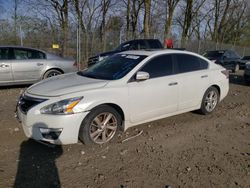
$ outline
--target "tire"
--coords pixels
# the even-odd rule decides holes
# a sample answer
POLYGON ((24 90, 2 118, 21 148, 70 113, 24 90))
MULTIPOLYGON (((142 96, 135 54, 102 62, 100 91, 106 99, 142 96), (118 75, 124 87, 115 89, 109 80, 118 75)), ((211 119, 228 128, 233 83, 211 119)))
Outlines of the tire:
POLYGON ((216 107, 219 101, 219 93, 217 89, 218 88, 216 88, 212 86, 211 87, 207 89, 203 97, 201 107, 199 111, 202 114, 207 115, 205 114, 210 114, 216 107))
POLYGON ((236 64, 234 69, 231 71, 234 73, 238 72, 240 68, 239 64, 236 64))
POLYGON ((62 74, 62 72, 58 70, 54 69, 50 69, 52 70, 48 70, 47 73, 46 71, 43 77, 43 79, 49 78, 55 76, 62 74))
POLYGON ((106 105, 102 105, 93 109, 85 118, 82 123, 80 127, 79 134, 79 139, 87 145, 94 144, 104 144, 110 141, 115 135, 117 131, 122 124, 122 120, 121 116, 115 109, 110 106, 106 105))

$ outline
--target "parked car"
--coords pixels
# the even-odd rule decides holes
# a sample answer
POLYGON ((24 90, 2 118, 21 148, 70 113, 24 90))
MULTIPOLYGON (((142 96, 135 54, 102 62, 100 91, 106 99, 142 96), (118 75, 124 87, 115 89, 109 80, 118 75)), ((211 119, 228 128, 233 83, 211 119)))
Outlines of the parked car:
POLYGON ((250 84, 250 62, 248 62, 247 64, 246 62, 244 74, 244 78, 246 82, 246 83, 250 84))
POLYGON ((116 53, 118 53, 124 51, 133 50, 150 49, 162 49, 164 48, 160 41, 157 39, 135 39, 137 40, 132 40, 125 42, 118 46, 115 50, 102 53, 99 54, 95 56, 89 58, 88 62, 88 66, 91 66, 96 63, 116 53))
POLYGON ((0 46, 0 86, 7 85, 29 84, 34 83, 42 79, 54 76, 61 74, 66 73, 77 71, 77 67, 74 60, 66 59, 57 56, 43 51, 31 48, 22 47, 16 46, 0 46))
POLYGON ((171 50, 159 50, 157 51, 128 51, 116 54, 94 65, 88 69, 74 73, 50 78, 33 85, 26 90, 21 96, 17 105, 17 116, 20 120, 26 136, 42 142, 57 144, 69 144, 76 143, 79 137, 86 144, 103 144, 111 140, 118 130, 126 130, 131 127, 139 124, 182 113, 199 109, 202 114, 209 114, 215 109, 217 105, 228 93, 229 87, 228 71, 222 67, 197 54, 185 51, 171 50))
POLYGON ((237 72, 239 70, 241 62, 241 58, 235 51, 231 50, 217 50, 215 51, 208 51, 203 55, 206 57, 210 60, 214 61, 214 63, 221 65, 227 69, 232 71, 233 72, 237 72))
POLYGON ((243 69, 245 68, 246 63, 250 62, 250 56, 244 56, 241 60, 240 64, 240 68, 243 69))

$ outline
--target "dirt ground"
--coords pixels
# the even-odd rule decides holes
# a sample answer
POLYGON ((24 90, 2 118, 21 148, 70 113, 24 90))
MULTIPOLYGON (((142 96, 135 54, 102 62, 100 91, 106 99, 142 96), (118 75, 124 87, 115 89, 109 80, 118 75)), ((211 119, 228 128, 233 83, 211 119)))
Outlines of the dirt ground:
POLYGON ((73 145, 59 146, 52 149, 26 138, 20 125, 14 117, 15 104, 20 92, 24 87, 0 88, 0 95, 1 100, 0 111, 0 187, 32 187, 105 187, 109 188, 160 187, 228 187, 250 187, 250 86, 245 85, 241 74, 230 76, 230 92, 224 101, 220 103, 216 111, 210 115, 205 116, 192 112, 141 125, 119 134, 111 143, 105 145, 88 147, 80 143, 73 145), (137 134, 143 130, 140 136, 122 143, 124 139, 137 134))

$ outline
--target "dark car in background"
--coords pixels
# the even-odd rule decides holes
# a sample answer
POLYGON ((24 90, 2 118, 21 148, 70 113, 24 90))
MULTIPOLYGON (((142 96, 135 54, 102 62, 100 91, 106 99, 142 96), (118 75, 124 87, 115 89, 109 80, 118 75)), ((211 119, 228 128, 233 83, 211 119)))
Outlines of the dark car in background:
POLYGON ((245 65, 244 78, 246 83, 250 84, 250 62, 247 62, 245 65))
POLYGON ((244 69, 246 65, 246 63, 250 62, 250 56, 244 56, 241 60, 240 64, 240 68, 244 69))
POLYGON ((157 39, 134 39, 136 40, 131 40, 123 43, 118 46, 115 50, 102 53, 99 54, 95 56, 89 58, 88 62, 88 66, 90 66, 112 55, 123 51, 134 50, 151 49, 162 49, 164 48, 160 41, 157 39))
POLYGON ((231 72, 236 72, 240 69, 240 65, 242 61, 241 58, 235 51, 231 50, 217 50, 213 51, 208 51, 203 55, 206 57, 210 60, 216 62, 214 63, 219 64, 227 69, 233 71, 231 72))

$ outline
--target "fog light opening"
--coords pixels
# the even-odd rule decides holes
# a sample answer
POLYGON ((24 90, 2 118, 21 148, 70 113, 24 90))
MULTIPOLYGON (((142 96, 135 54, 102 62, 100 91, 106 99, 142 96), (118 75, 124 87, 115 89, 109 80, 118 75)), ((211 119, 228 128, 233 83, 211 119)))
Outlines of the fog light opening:
POLYGON ((43 138, 51 140, 54 140, 58 139, 58 138, 60 135, 63 129, 61 128, 57 129, 43 128, 39 128, 40 131, 43 137, 43 138))

